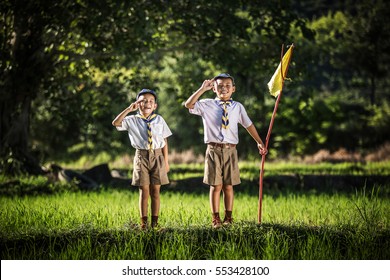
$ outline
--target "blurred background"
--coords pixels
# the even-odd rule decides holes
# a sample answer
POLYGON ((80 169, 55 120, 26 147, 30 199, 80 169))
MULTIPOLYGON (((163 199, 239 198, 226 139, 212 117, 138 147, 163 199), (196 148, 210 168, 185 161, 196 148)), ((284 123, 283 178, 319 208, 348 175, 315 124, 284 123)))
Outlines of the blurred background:
MULTIPOLYGON (((376 161, 390 159, 390 106, 389 102, 390 62, 390 7, 383 1, 368 0, 348 1, 312 0, 256 1, 243 0, 207 1, 203 0, 153 1, 140 0, 132 1, 2 0, 0 6, 0 119, 0 168, 2 173, 20 172, 41 173, 40 166, 50 162, 74 162, 82 159, 96 163, 130 164, 134 149, 130 146, 127 134, 116 130, 111 123, 115 116, 128 106, 142 88, 155 89, 158 95, 158 113, 164 117, 173 133, 169 140, 171 158, 174 163, 201 162, 204 151, 202 119, 189 113, 182 103, 208 79, 222 72, 230 73, 236 80, 236 91, 233 98, 243 104, 264 141, 276 99, 269 95, 267 85, 280 60, 282 43, 286 49, 293 42, 295 47, 269 145, 269 160, 294 160, 310 162, 327 161, 376 161)), ((238 150, 241 160, 259 160, 256 144, 245 129, 241 128, 238 150)), ((215 94, 211 91, 202 97, 213 98, 215 94)))

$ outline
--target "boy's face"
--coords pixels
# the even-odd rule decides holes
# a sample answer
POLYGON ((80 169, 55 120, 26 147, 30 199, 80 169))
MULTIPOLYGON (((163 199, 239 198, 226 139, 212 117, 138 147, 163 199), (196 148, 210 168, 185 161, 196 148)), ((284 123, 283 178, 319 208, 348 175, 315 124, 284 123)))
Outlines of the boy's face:
POLYGON ((233 84, 232 80, 229 78, 218 78, 214 83, 213 90, 216 94, 219 99, 224 100, 229 100, 234 92, 235 92, 235 87, 233 84))
POLYGON ((139 109, 142 115, 146 117, 147 117, 155 111, 157 107, 157 104, 155 98, 152 94, 148 93, 145 93, 138 98, 137 102, 139 106, 139 109))

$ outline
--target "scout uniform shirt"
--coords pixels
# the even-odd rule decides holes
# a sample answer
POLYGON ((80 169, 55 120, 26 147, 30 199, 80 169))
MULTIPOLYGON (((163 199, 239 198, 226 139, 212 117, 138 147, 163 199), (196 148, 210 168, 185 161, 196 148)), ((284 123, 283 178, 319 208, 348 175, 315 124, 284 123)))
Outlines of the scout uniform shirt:
MULTIPOLYGON (((147 125, 144 120, 140 118, 135 115, 131 115, 124 118, 120 127, 117 127, 117 130, 122 131, 128 131, 129 138, 132 146, 136 149, 147 150, 148 148, 148 130, 147 125)), ((165 147, 165 138, 166 138, 172 135, 172 133, 162 116, 157 115, 155 119, 151 122, 151 127, 153 143, 153 149, 159 149, 165 147)))
POLYGON ((228 129, 222 129, 222 114, 223 110, 219 104, 220 99, 203 99, 197 101, 193 109, 189 109, 190 113, 201 116, 203 121, 204 129, 204 143, 223 143, 238 144, 239 141, 238 136, 238 122, 245 128, 248 128, 252 123, 244 107, 241 103, 234 101, 227 108, 229 116, 229 125, 228 129))

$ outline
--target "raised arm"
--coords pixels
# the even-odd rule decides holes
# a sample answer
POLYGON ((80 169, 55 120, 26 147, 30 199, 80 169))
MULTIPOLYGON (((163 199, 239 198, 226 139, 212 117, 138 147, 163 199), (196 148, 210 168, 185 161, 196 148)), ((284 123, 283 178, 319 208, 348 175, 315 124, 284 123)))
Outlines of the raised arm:
POLYGON ((212 80, 205 80, 200 88, 189 97, 185 103, 185 107, 189 109, 193 109, 195 105, 195 104, 203 93, 209 90, 211 90, 214 84, 214 79, 210 79, 212 80))
POLYGON ((136 111, 139 107, 139 103, 143 101, 141 100, 133 103, 128 107, 121 112, 112 122, 112 125, 118 127, 120 127, 124 118, 131 112, 136 111))

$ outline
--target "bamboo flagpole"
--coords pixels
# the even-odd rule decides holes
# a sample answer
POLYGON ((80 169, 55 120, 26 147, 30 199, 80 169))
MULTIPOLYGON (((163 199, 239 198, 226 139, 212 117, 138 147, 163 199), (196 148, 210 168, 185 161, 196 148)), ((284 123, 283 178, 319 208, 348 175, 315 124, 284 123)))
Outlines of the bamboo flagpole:
MULTIPOLYGON (((275 104, 269 127, 268 132, 266 137, 265 148, 268 149, 268 145, 271 133, 279 103, 281 97, 285 79, 287 74, 291 58, 294 45, 292 44, 287 52, 283 56, 284 50, 284 45, 282 45, 280 63, 274 74, 268 84, 270 94, 277 98, 275 104)), ((263 185, 264 167, 266 155, 262 155, 259 182, 259 190, 258 213, 258 223, 261 224, 262 218, 262 207, 263 189, 263 185)))

